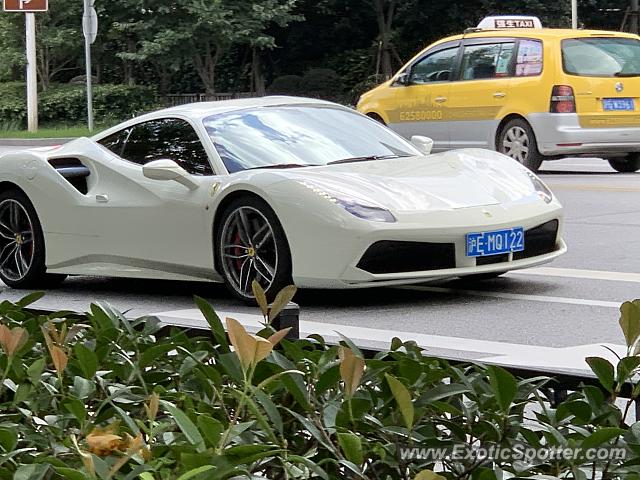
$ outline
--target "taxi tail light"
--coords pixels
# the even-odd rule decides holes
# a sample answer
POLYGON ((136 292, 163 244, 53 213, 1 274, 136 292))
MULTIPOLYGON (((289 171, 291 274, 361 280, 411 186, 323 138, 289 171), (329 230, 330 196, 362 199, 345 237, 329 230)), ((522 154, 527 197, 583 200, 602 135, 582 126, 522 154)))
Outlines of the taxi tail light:
POLYGON ((553 87, 551 96, 550 109, 550 113, 575 113, 576 111, 575 96, 572 87, 564 85, 557 85, 553 87))

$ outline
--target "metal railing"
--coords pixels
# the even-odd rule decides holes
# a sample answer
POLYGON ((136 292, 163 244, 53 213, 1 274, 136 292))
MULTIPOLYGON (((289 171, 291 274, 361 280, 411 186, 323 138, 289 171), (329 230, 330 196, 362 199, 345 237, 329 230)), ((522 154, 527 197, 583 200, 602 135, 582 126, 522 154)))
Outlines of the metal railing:
POLYGON ((168 107, 183 105, 192 103, 214 101, 228 100, 232 99, 251 98, 259 96, 256 92, 220 92, 215 94, 196 93, 174 94, 169 94, 161 96, 160 99, 161 103, 168 107))

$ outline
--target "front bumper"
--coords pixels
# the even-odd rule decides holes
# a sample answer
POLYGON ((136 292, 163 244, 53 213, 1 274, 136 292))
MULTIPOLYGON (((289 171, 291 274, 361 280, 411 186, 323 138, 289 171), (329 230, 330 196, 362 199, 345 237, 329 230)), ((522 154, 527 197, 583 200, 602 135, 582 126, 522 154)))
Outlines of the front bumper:
POLYGON ((577 114, 534 113, 527 116, 529 122, 532 126, 535 133, 539 151, 544 155, 562 155, 589 154, 596 155, 619 154, 635 152, 640 152, 640 127, 619 127, 585 128, 580 126, 579 118, 577 114))
POLYGON ((319 228, 309 225, 305 229, 304 239, 297 228, 292 230, 286 228, 292 252, 293 266, 293 278, 297 286, 311 288, 353 288, 414 283, 477 274, 508 271, 546 263, 566 252, 566 245, 561 237, 563 222, 561 205, 555 202, 542 208, 539 202, 509 206, 495 205, 410 215, 394 224, 375 223, 362 221, 345 228, 341 226, 319 228), (540 255, 517 259, 511 253, 497 263, 477 264, 475 258, 466 256, 466 235, 472 232, 489 231, 518 226, 530 230, 554 220, 559 221, 556 237, 551 250, 540 255), (361 262, 368 249, 377 242, 420 242, 453 245, 454 267, 430 270, 402 271, 375 273, 365 270, 361 262))

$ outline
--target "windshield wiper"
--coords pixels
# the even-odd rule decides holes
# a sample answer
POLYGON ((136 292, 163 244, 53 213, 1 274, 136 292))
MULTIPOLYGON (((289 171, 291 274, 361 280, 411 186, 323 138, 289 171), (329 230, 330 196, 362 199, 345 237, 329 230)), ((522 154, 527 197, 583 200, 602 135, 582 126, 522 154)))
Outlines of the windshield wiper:
POLYGON ((328 163, 327 165, 331 165, 347 163, 351 163, 367 161, 381 160, 384 159, 401 158, 411 156, 409 155, 404 155, 392 154, 390 155, 375 155, 356 157, 342 159, 333 161, 328 163))
POLYGON ((631 77, 640 76, 640 72, 618 72, 613 75, 616 77, 631 77))
POLYGON ((287 164, 277 164, 261 166, 253 167, 244 170, 267 169, 279 169, 296 168, 305 167, 318 166, 322 166, 315 164, 304 164, 291 163, 287 164))

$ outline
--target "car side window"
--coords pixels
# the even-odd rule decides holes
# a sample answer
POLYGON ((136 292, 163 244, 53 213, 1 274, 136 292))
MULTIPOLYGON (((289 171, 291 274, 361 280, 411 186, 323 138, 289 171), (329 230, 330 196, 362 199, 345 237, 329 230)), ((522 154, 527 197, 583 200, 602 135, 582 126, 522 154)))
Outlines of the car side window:
POLYGON ((118 156, 122 156, 124 146, 131 130, 132 129, 128 128, 117 132, 97 142, 118 156))
POLYGON ((174 161, 192 175, 214 175, 207 154, 197 134, 191 125, 184 120, 173 118, 168 118, 149 121, 136 125, 132 128, 125 145, 121 157, 129 161, 142 165, 158 159, 169 159, 174 161))
POLYGON ((456 58, 458 53, 459 47, 454 47, 435 52, 426 56, 413 65, 410 76, 409 83, 414 84, 425 84, 433 82, 441 82, 451 80, 456 58))
POLYGON ((500 78, 511 76, 511 68, 515 47, 515 42, 503 43, 472 45, 466 45, 462 56, 461 71, 461 76, 462 80, 470 80, 500 78))
POLYGON ((540 40, 524 39, 519 42, 515 73, 516 77, 536 76, 541 74, 543 69, 543 44, 540 40))

